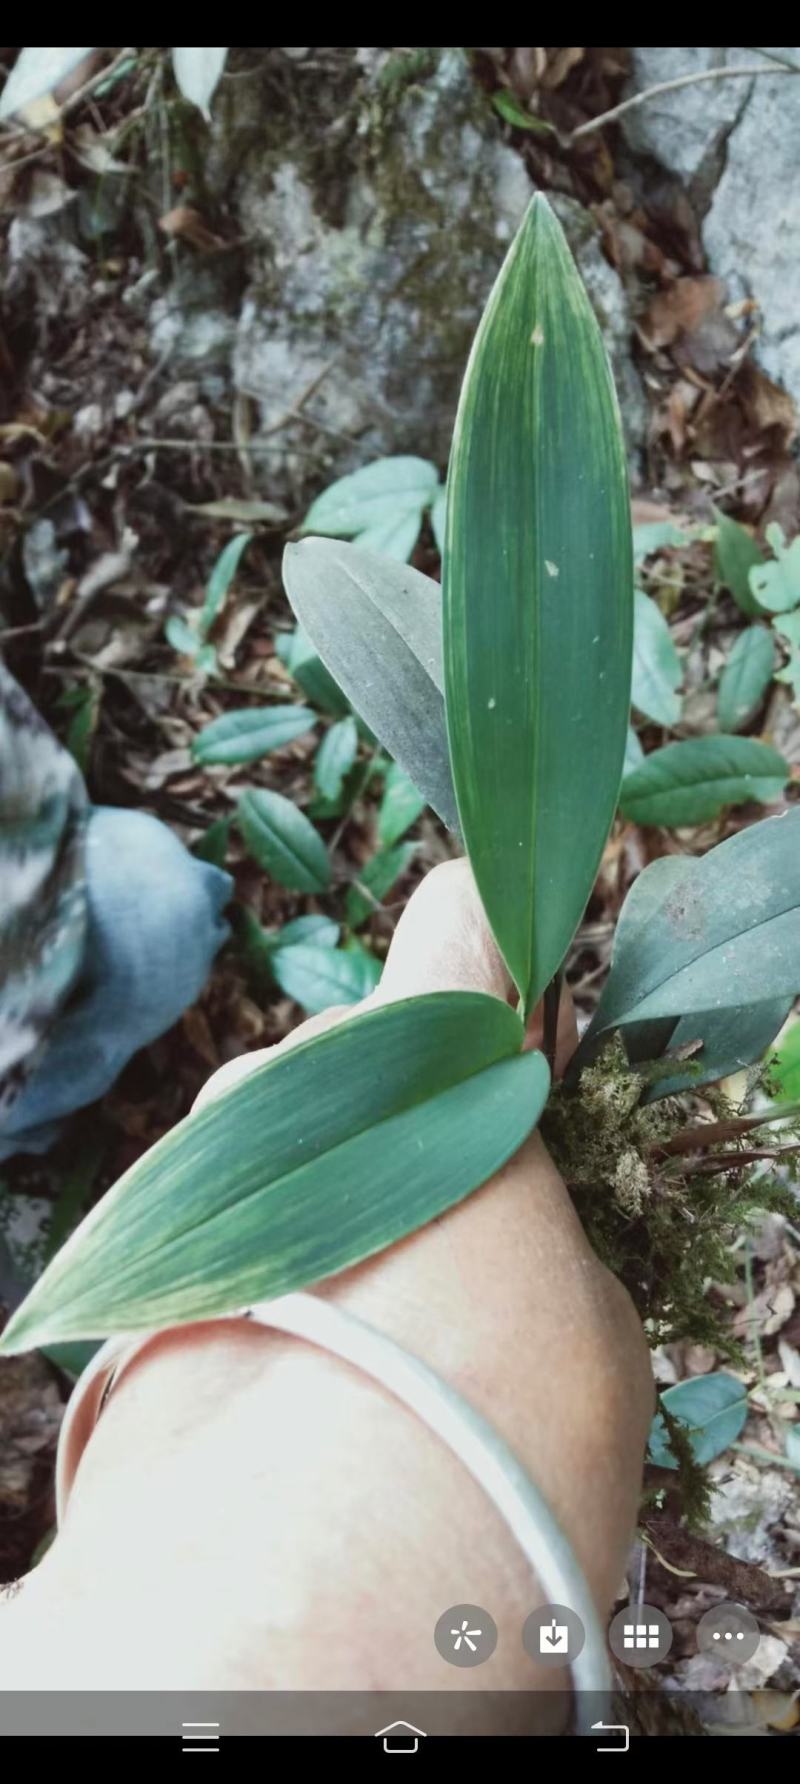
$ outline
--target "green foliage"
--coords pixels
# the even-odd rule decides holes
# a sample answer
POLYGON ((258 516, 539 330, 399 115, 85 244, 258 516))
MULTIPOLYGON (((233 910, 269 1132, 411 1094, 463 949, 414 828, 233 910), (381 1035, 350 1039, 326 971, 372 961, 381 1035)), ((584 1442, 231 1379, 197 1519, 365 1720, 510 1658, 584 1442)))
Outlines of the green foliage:
POLYGON ((446 703, 449 741, 461 828, 486 915, 528 1012, 561 963, 589 896, 615 808, 625 750, 631 677, 632 625, 632 557, 629 498, 619 418, 601 334, 558 223, 543 197, 537 196, 525 217, 484 312, 462 387, 448 477, 448 518, 443 570, 446 703))
POLYGON ((718 719, 722 731, 735 732, 750 721, 757 710, 772 676, 774 664, 774 642, 765 625, 753 624, 740 633, 733 647, 720 679, 718 699, 718 719))
POLYGON ((705 1466, 726 1451, 739 1437, 747 1420, 747 1390, 743 1383, 732 1375, 720 1371, 680 1382, 660 1395, 660 1411, 653 1420, 648 1445, 648 1460, 657 1466, 677 1470, 680 1461, 673 1449, 663 1415, 663 1408, 684 1426, 695 1462, 705 1466))
POLYGON ((355 1003, 368 996, 377 987, 381 970, 379 961, 365 949, 334 949, 310 942, 277 947, 272 951, 271 968, 276 982, 283 992, 294 999, 309 1014, 316 1014, 334 1005, 355 1003))
POLYGON ((515 128, 540 134, 552 133, 552 125, 528 112, 509 89, 499 88, 492 95, 492 105, 502 119, 515 128))
POLYGON ((0 1337, 5 1355, 35 1345, 204 1318, 301 1288, 356 1263, 400 1239, 466 1196, 515 1152, 534 1124, 547 1094, 548 1074, 542 1055, 520 1052, 523 1028, 517 1015, 497 999, 464 992, 434 994, 371 1010, 276 1056, 172 1131, 129 1170, 57 1256, 0 1337))
POLYGON ((414 783, 398 763, 393 762, 388 765, 385 777, 383 795, 378 816, 378 839, 383 848, 387 848, 399 840, 417 819, 425 808, 425 802, 414 783))
POLYGON ((286 590, 297 617, 329 669, 388 753, 403 767, 426 800, 452 830, 458 824, 447 746, 443 689, 441 595, 437 584, 414 569, 399 565, 354 546, 315 538, 286 546, 283 567, 286 590))
POLYGON ((348 891, 346 902, 346 916, 351 928, 357 928, 367 920, 376 904, 381 902, 407 870, 416 852, 416 845, 412 843, 401 843, 374 856, 359 870, 356 884, 348 891))
MULTIPOLYGON (((616 1029, 637 1032, 657 1023, 666 1028, 665 1046, 677 1021, 684 1017, 691 1027, 706 1012, 734 1014, 741 1006, 785 998, 800 989, 800 810, 796 809, 742 830, 700 858, 664 858, 651 864, 635 881, 619 919, 609 978, 576 1056, 576 1068, 590 1057, 603 1037, 616 1029)), ((648 1056, 658 1057, 660 1045, 648 1056)))
POLYGON ((800 536, 787 547, 783 529, 776 523, 771 523, 766 530, 766 538, 774 554, 773 558, 750 568, 749 580, 752 593, 762 609, 774 613, 784 613, 800 604, 800 536))
POLYGON ((768 1070, 769 1088, 772 1095, 791 1100, 800 1100, 800 1021, 793 1023, 779 1045, 770 1056, 768 1070))
POLYGON ((240 797, 238 808, 238 823, 249 851, 255 860, 282 885, 299 891, 320 893, 330 884, 330 864, 324 842, 307 817, 288 799, 274 791, 250 788, 240 797))
MULTIPOLYGON (((712 1146, 701 1157, 664 1152, 680 1123, 680 1108, 672 1101, 644 1104, 645 1076, 630 1067, 620 1037, 607 1038, 599 1057, 580 1072, 577 1083, 554 1085, 541 1125, 546 1143, 571 1190, 576 1209, 596 1251, 627 1288, 655 1344, 683 1338, 712 1346, 721 1355, 740 1360, 725 1314, 707 1295, 708 1281, 733 1281, 737 1262, 730 1245, 742 1223, 756 1212, 774 1208, 788 1214, 795 1205, 793 1190, 766 1177, 755 1178, 745 1164, 737 1165, 737 1142, 712 1146), (725 1153, 730 1169, 708 1172, 705 1159, 725 1153)), ((715 1092, 719 1114, 737 1113, 715 1092)))
POLYGON ((242 533, 233 537, 222 550, 211 572, 204 601, 199 613, 188 620, 172 614, 167 620, 164 630, 168 640, 176 651, 193 659, 196 669, 204 673, 214 673, 217 667, 217 653, 209 640, 209 635, 223 608, 243 554, 253 535, 249 533, 242 533))
POLYGON ((682 681, 682 666, 665 619, 654 600, 637 588, 634 597, 634 635, 631 701, 636 710, 655 723, 668 727, 676 724, 680 716, 681 702, 676 691, 682 681))
POLYGON ((314 768, 314 782, 322 796, 328 800, 336 800, 340 796, 345 779, 355 762, 358 746, 358 733, 355 719, 350 715, 331 725, 317 751, 314 768))
POLYGON ((195 843, 192 851, 197 857, 221 868, 225 862, 230 834, 231 820, 227 818, 215 821, 195 843))
POLYGON ((316 708, 337 718, 347 716, 350 710, 349 702, 316 653, 313 645, 301 627, 297 626, 292 633, 280 634, 275 641, 276 654, 311 702, 316 708))
POLYGON ((319 496, 308 511, 301 530, 307 534, 320 534, 355 540, 362 547, 403 562, 409 558, 417 541, 425 512, 440 503, 442 492, 436 467, 427 461, 409 456, 397 456, 380 459, 338 480, 319 496))
POLYGON ((750 571, 763 564, 763 554, 749 533, 739 523, 715 509, 716 532, 715 543, 715 566, 718 584, 727 587, 743 613, 749 618, 758 617, 762 611, 750 585, 750 571))
POLYGON ((726 807, 752 800, 768 803, 779 797, 789 777, 789 766, 776 750, 758 741, 734 736, 709 735, 666 745, 648 755, 623 781, 620 804, 623 815, 642 825, 695 825, 715 816, 726 807))
POLYGON ((272 751, 283 747, 308 731, 316 723, 315 714, 305 707, 287 704, 260 709, 231 710, 206 726, 195 736, 192 747, 192 758, 201 765, 238 764, 257 760, 272 751))

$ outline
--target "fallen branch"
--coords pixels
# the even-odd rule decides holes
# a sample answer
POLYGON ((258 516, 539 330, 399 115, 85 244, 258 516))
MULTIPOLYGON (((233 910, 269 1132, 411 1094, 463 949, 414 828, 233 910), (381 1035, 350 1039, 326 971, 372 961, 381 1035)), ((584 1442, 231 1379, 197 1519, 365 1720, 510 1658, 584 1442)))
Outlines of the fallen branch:
POLYGON ((771 67, 755 66, 723 67, 691 73, 656 84, 629 98, 591 120, 579 126, 573 131, 561 137, 564 146, 569 146, 632 110, 636 109, 658 96, 704 82, 730 78, 750 78, 767 75, 772 76, 800 74, 800 67, 775 61, 771 67))

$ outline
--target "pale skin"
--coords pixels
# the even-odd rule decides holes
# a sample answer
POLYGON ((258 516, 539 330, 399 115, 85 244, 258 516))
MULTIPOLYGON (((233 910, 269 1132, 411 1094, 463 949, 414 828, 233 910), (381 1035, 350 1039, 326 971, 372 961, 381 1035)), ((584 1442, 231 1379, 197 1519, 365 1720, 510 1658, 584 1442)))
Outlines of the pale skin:
MULTIPOLYGON (((503 1522, 461 1464, 417 1418, 366 1377, 303 1342, 249 1326, 206 1323, 160 1336, 119 1382, 84 1452, 61 1533, 42 1562, 0 1606, 0 1687, 7 1689, 528 1690, 563 1685, 561 1674, 537 1669, 521 1647, 521 1624, 543 1596, 503 1522), (430 1635, 442 1610, 461 1601, 489 1607, 502 1635, 492 1660, 474 1671, 455 1671, 438 1657, 430 1635), (387 1604, 392 1606, 392 1643, 385 1642, 387 1604)), ((389 1334, 435 1368, 496 1426, 548 1498, 581 1561, 603 1618, 620 1590, 635 1526, 645 1443, 653 1408, 652 1376, 642 1327, 624 1290, 594 1256, 542 1141, 535 1135, 503 1171, 459 1207, 402 1243, 316 1289, 389 1334)), ((454 861, 429 874, 400 920, 375 1003, 442 989, 476 989, 506 999, 511 990, 465 863, 454 861)), ((252 1053, 215 1073, 199 1100, 210 1098, 265 1058, 252 1053)), ((283 1046, 354 1015, 350 1007, 310 1020, 283 1046)), ((561 1058, 570 1052, 573 1017, 565 1004, 558 1037, 561 1058)), ((541 1038, 537 1016, 528 1040, 541 1038)))

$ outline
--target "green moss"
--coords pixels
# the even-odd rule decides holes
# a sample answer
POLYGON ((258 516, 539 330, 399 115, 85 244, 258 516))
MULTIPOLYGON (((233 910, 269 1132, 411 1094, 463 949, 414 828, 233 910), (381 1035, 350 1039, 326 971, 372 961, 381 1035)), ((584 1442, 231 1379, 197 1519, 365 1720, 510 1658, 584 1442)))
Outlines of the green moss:
MULTIPOLYGON (((743 1141, 712 1145, 703 1155, 669 1154, 663 1149, 680 1128, 697 1123, 697 1099, 671 1097, 646 1105, 641 1101, 648 1079, 630 1069, 622 1041, 615 1035, 594 1064, 583 1071, 576 1091, 556 1086, 542 1122, 543 1136, 569 1187, 581 1220, 596 1251, 627 1287, 654 1344, 680 1339, 711 1345, 720 1355, 735 1359, 741 1352, 731 1335, 725 1309, 708 1296, 708 1284, 734 1281, 737 1269, 730 1242, 756 1211, 775 1210, 796 1216, 796 1200, 791 1189, 764 1176, 755 1179, 748 1164, 736 1164, 736 1152, 752 1144, 752 1133, 743 1141), (731 1159, 730 1170, 704 1170, 704 1162, 723 1153, 731 1159)), ((703 1089, 702 1100, 717 1118, 738 1114, 717 1088, 703 1089)))

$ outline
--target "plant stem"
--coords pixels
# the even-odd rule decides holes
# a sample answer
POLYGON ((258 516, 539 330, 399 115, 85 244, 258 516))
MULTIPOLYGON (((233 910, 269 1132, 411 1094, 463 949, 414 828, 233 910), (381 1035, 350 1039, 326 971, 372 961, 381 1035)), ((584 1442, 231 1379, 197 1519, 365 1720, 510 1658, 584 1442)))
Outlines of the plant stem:
POLYGON ((731 78, 751 78, 765 75, 800 74, 800 67, 773 59, 773 66, 766 68, 762 65, 754 66, 725 67, 686 74, 654 85, 627 99, 593 119, 586 122, 562 138, 564 145, 569 146, 632 110, 663 94, 703 82, 731 78))

